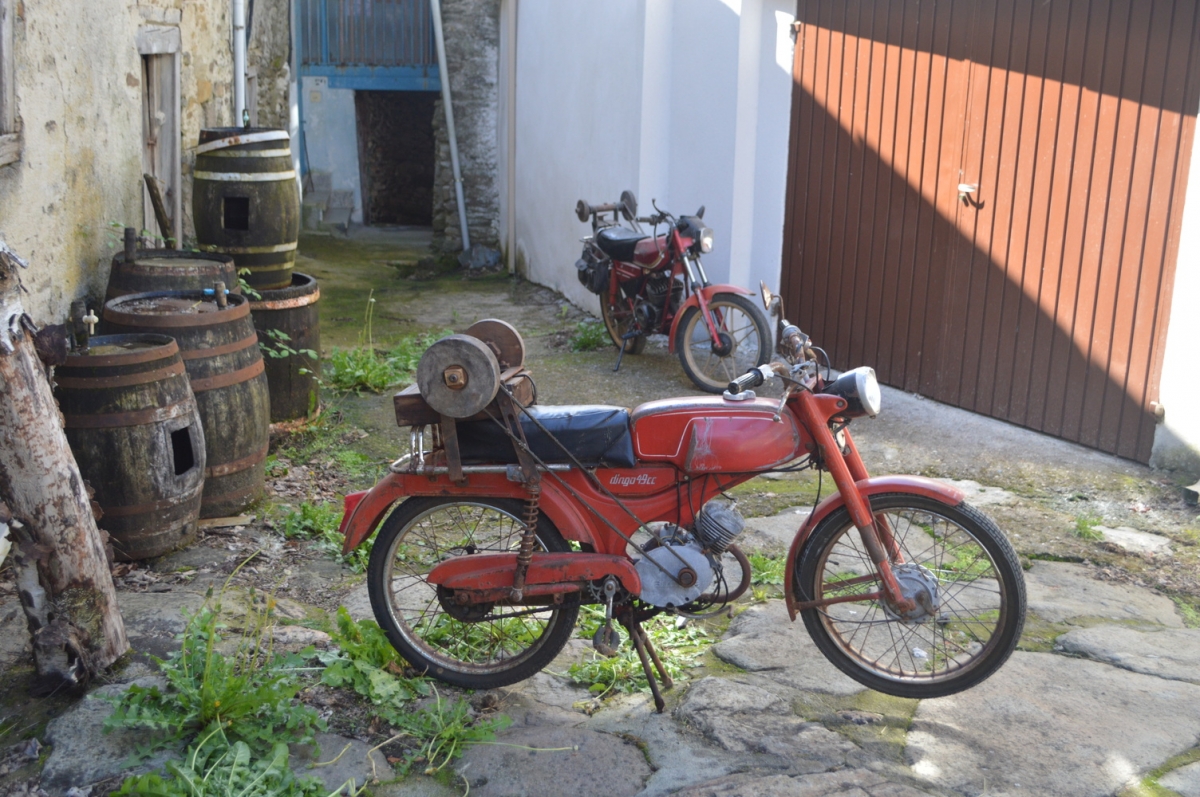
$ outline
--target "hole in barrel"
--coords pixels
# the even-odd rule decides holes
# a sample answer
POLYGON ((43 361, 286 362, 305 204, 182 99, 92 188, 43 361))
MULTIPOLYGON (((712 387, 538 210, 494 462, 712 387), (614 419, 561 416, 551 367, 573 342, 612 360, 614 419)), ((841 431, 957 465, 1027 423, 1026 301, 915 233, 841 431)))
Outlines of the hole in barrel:
POLYGON ((174 463, 174 473, 177 477, 187 472, 195 466, 195 459, 190 432, 191 426, 171 432, 171 440, 174 463))
POLYGON ((224 228, 230 230, 246 231, 250 230, 249 217, 249 207, 250 201, 248 197, 225 197, 223 201, 224 228))

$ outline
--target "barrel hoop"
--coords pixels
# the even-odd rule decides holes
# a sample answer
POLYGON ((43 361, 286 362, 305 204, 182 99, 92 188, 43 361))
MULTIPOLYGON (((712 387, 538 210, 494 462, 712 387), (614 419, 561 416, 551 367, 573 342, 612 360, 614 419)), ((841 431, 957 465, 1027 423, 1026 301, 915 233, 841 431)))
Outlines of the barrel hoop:
POLYGON ((140 263, 128 264, 121 264, 115 273, 119 276, 123 275, 144 276, 197 276, 205 274, 228 272, 235 270, 235 264, 226 260, 211 259, 194 261, 192 265, 144 265, 140 263))
POLYGON ((259 359, 250 365, 235 371, 217 375, 212 377, 191 380, 192 393, 198 393, 230 386, 246 381, 264 372, 265 368, 263 360, 259 359))
POLYGON ((128 427, 153 424, 192 414, 194 403, 190 401, 182 401, 171 405, 117 413, 87 414, 64 414, 64 427, 71 429, 128 427))
POLYGON ((283 130, 274 130, 255 133, 251 133, 214 140, 198 146, 194 152, 198 155, 205 154, 210 152, 244 144, 248 144, 280 140, 290 140, 288 132, 283 130))
POLYGON ((214 244, 202 245, 202 249, 207 251, 231 254, 265 254, 286 252, 295 250, 297 247, 297 241, 292 241, 287 243, 272 245, 239 247, 233 246, 223 246, 214 244))
POLYGON ((101 505, 104 516, 110 518, 123 517, 164 510, 196 499, 197 495, 193 493, 138 505, 130 505, 109 507, 101 505))
POLYGON ((219 356, 240 351, 255 345, 258 341, 257 337, 253 335, 221 346, 183 351, 181 354, 182 360, 189 361, 219 356))
MULTIPOLYGON (((218 503, 234 501, 239 501, 258 492, 262 492, 262 485, 259 483, 254 483, 247 487, 234 491, 228 492, 221 494, 212 494, 206 495, 202 500, 201 507, 202 516, 208 507, 218 503)), ((207 490, 209 485, 205 485, 207 490)))
POLYGON ((154 370, 117 376, 91 377, 55 377, 56 384, 62 388, 95 390, 100 389, 133 386, 161 381, 169 377, 184 374, 185 370, 183 362, 179 361, 166 367, 154 370))
POLYGON ((66 366, 60 366, 57 373, 61 373, 65 369, 74 366, 102 367, 137 364, 171 358, 179 351, 177 343, 173 338, 168 342, 154 347, 132 350, 125 354, 103 355, 99 356, 89 355, 73 355, 69 357, 66 366))
POLYGON ((264 461, 267 455, 269 447, 269 442, 258 451, 238 460, 206 468, 205 473, 205 478, 215 478, 229 475, 251 467, 264 461))
POLYGON ((120 324, 158 328, 185 328, 216 325, 249 316, 249 305, 247 301, 236 305, 232 303, 226 308, 213 313, 195 314, 155 315, 123 312, 106 306, 103 314, 105 319, 120 324))
POLYGON ((285 171, 259 172, 254 173, 195 171, 193 175, 195 180, 207 180, 217 182, 262 182, 294 180, 297 174, 293 169, 285 171))
POLYGON ((213 151, 202 153, 204 157, 243 158, 262 158, 291 157, 291 149, 272 149, 270 150, 245 150, 213 151))
POLYGON ((282 310, 298 308, 314 304, 319 300, 320 296, 319 288, 312 293, 304 296, 287 299, 256 302, 251 301, 251 307, 252 313, 259 311, 270 310, 282 310))

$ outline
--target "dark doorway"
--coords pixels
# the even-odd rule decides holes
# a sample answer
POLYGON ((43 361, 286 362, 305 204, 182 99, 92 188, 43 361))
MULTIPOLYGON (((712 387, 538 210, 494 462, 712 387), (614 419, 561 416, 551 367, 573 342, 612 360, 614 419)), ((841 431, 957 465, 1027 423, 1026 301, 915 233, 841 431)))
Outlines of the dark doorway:
POLYGON ((382 91, 356 91, 356 111, 363 193, 364 223, 371 224, 431 225, 432 221, 432 206, 435 148, 432 122, 436 92, 382 91))

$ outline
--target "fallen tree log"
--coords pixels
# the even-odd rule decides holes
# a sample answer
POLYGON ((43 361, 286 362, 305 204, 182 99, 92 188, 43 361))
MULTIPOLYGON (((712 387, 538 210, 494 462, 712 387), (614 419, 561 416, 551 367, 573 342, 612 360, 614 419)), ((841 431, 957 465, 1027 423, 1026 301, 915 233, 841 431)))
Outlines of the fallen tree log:
POLYGON ((67 442, 44 365, 33 342, 33 325, 21 307, 18 267, 24 265, 0 239, 0 441, 0 495, 11 514, 9 527, 20 598, 30 627, 38 673, 49 681, 77 685, 111 664, 129 648, 104 547, 103 534, 97 527, 85 484, 67 442))

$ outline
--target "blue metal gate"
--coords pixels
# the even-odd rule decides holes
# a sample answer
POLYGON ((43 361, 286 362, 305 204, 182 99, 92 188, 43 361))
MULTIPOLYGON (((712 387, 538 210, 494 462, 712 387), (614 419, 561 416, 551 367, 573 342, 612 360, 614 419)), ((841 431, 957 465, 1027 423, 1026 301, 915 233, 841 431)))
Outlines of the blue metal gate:
POLYGON ((437 91, 440 87, 431 13, 428 0, 297 0, 298 6, 301 75, 326 77, 331 89, 437 91))

